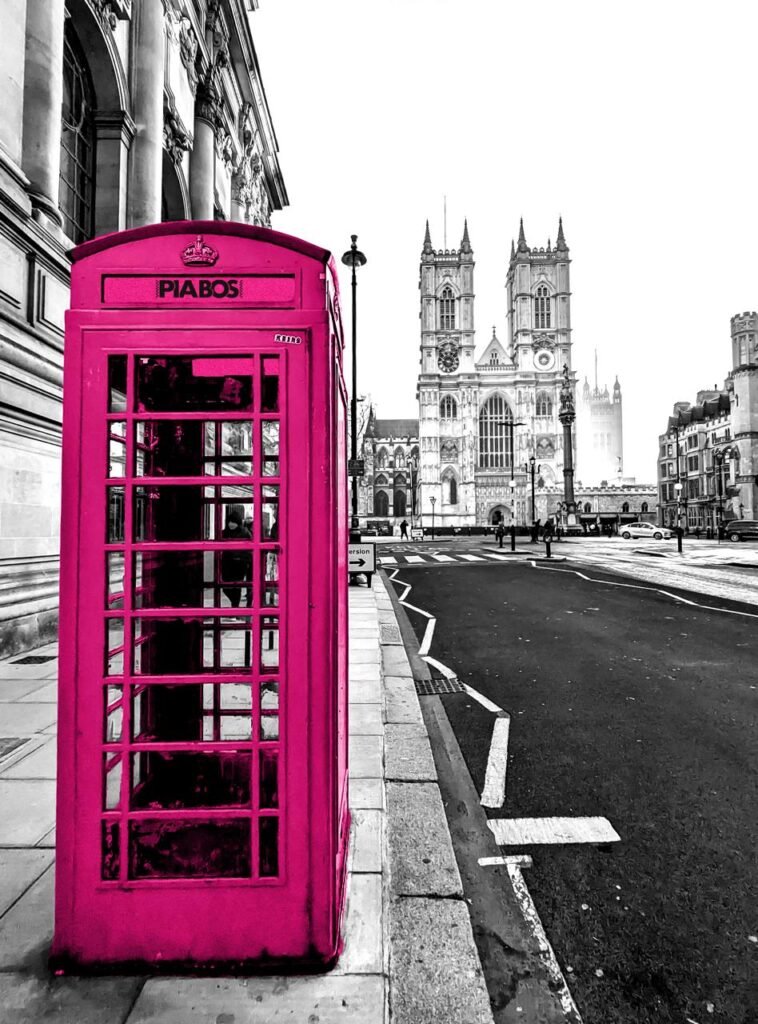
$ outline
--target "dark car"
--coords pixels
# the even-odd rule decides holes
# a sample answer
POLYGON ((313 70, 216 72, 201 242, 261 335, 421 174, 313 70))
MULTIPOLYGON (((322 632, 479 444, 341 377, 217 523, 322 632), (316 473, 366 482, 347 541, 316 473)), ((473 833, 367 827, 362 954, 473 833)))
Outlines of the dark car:
POLYGON ((737 542, 748 539, 758 539, 758 520, 736 520, 725 524, 725 532, 731 542, 737 542))

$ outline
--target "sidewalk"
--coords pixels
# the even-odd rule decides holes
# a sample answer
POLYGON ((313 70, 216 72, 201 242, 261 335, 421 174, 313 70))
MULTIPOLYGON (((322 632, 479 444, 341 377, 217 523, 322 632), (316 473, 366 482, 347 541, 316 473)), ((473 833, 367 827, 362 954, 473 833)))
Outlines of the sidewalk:
POLYGON ((348 1021, 363 1024, 491 1024, 492 1014, 443 807, 427 733, 397 622, 382 577, 375 575, 372 587, 350 586, 350 759, 352 826, 344 952, 334 970, 322 975, 262 977, 51 977, 46 962, 53 929, 57 651, 54 645, 33 651, 37 663, 22 665, 20 656, 0 663, 0 1005, 12 1024, 33 1024, 53 1017, 58 1024, 224 1024, 329 1024, 348 1021))

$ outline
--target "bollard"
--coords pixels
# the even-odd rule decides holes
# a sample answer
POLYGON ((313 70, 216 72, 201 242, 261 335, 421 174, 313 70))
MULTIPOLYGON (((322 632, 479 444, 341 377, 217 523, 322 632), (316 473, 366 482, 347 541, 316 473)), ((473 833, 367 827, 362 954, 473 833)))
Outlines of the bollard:
POLYGON ((551 557, 551 543, 550 539, 546 539, 545 541, 546 551, 546 557, 549 558, 551 557))
POLYGON ((510 532, 511 542, 511 552, 515 552, 516 548, 515 537, 515 526, 511 526, 510 532))
POLYGON ((683 546, 682 541, 683 533, 682 529, 677 529, 677 545, 678 553, 682 554, 683 546))

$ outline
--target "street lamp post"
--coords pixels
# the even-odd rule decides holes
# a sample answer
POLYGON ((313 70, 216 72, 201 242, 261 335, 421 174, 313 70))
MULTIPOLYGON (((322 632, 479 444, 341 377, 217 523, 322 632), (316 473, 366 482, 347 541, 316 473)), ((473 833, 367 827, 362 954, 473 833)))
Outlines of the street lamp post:
POLYGON ((433 541, 435 537, 435 523, 434 519, 435 511, 436 497, 430 496, 430 501, 432 508, 432 520, 431 535, 433 541))
POLYGON ((720 543, 722 537, 723 527, 723 465, 725 460, 728 465, 731 461, 731 450, 720 449, 713 452, 713 461, 717 476, 717 488, 719 509, 718 514, 717 532, 718 542, 720 543))
MULTIPOLYGON (((529 469, 531 476, 531 521, 533 527, 536 520, 535 487, 535 472, 541 472, 541 466, 537 465, 535 456, 533 454, 529 459, 529 469)), ((527 472, 527 466, 524 464, 524 471, 527 472)))
POLYGON ((357 314, 356 305, 356 292, 357 288, 356 267, 365 265, 367 261, 365 255, 357 249, 357 235, 351 235, 351 249, 345 252, 341 258, 342 263, 352 268, 351 280, 352 302, 352 383, 351 406, 351 460, 352 464, 351 483, 351 511, 353 520, 352 527, 357 529, 358 503, 357 454, 357 370, 356 347, 357 314))
POLYGON ((677 497, 677 527, 676 529, 678 553, 682 553, 682 543, 683 529, 681 525, 681 511, 682 505, 681 498, 683 484, 678 480, 674 487, 677 497))

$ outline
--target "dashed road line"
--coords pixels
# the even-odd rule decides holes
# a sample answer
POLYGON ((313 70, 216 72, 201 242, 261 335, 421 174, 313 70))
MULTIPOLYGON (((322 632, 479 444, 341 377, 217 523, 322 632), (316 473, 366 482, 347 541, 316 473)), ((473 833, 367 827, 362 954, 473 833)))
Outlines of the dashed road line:
POLYGON ((434 554, 430 556, 434 561, 439 562, 446 562, 448 563, 457 561, 458 560, 448 555, 443 554, 439 555, 434 554))
POLYGON ((464 683, 463 686, 466 693, 488 710, 496 714, 502 713, 503 709, 483 695, 467 684, 464 683))
POLYGON ((461 559, 468 562, 482 562, 487 560, 484 557, 476 555, 462 554, 458 557, 461 559))
POLYGON ((510 718, 505 712, 501 712, 495 719, 485 775, 484 786, 481 796, 481 803, 484 807, 493 808, 499 808, 503 806, 505 795, 510 718))
POLYGON ((407 563, 412 564, 421 564, 425 563, 425 559, 421 556, 417 555, 406 555, 405 558, 407 563))
POLYGON ((548 845, 581 844, 603 844, 620 841, 620 837, 605 817, 543 817, 543 818, 488 819, 488 824, 499 846, 548 845))

